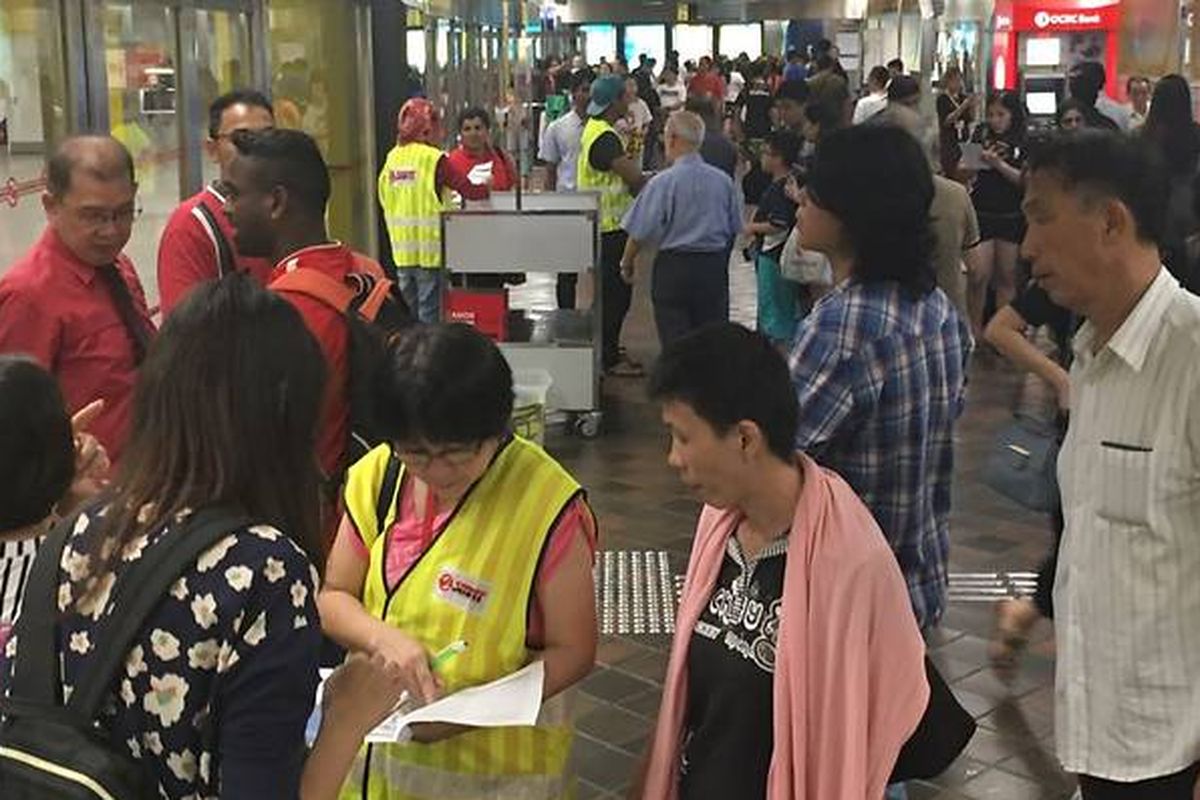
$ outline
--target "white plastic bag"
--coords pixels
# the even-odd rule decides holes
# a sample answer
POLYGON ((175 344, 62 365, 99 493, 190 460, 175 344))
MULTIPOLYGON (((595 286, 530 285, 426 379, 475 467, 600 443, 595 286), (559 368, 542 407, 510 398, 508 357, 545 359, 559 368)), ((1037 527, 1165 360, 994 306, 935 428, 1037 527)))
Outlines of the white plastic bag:
POLYGON ((780 269, 782 278, 807 286, 829 287, 833 285, 832 267, 827 257, 819 252, 803 250, 800 246, 799 235, 799 226, 795 225, 790 232, 780 257, 780 269))

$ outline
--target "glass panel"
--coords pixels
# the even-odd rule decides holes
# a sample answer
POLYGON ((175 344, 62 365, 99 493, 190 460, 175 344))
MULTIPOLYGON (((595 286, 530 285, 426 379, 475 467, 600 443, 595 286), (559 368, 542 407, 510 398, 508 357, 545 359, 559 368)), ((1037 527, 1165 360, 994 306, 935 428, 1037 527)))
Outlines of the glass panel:
POLYGON ((617 45, 617 33, 615 25, 601 24, 580 25, 580 30, 586 35, 586 45, 585 56, 588 63, 594 65, 600 63, 601 59, 610 62, 615 60, 617 45))
POLYGON ((719 40, 722 55, 733 59, 744 52, 752 60, 758 59, 762 54, 762 26, 757 22, 747 24, 726 24, 721 26, 719 40))
POLYGON ((679 54, 681 62, 696 61, 705 56, 711 56, 713 52, 713 28, 708 25, 677 24, 674 28, 674 36, 673 40, 674 48, 679 54))
POLYGON ((367 109, 371 88, 367 10, 357 3, 322 0, 269 0, 267 17, 269 56, 277 125, 304 130, 315 137, 329 166, 333 190, 328 216, 330 235, 360 250, 372 251, 375 213, 371 138, 373 127, 367 109))
POLYGON ((666 59, 666 30, 664 25, 628 25, 625 29, 625 58, 632 68, 637 65, 639 55, 644 54, 656 60, 660 70, 665 63, 666 59))
POLYGON ((35 0, 5 0, 0 6, 0 275, 33 244, 44 226, 40 195, 45 185, 44 176, 45 158, 67 131, 67 97, 59 17, 56 10, 59 4, 35 0))
MULTIPOLYGON (((249 27, 247 16, 237 11, 197 11, 197 66, 204 113, 215 98, 231 90, 249 88, 252 83, 249 27)), ((216 179, 219 172, 217 164, 206 157, 203 162, 203 176, 205 185, 216 179)), ((207 126, 207 116, 201 124, 207 126)))
POLYGON ((425 33, 423 28, 407 29, 406 36, 406 57, 408 65, 423 74, 426 68, 426 58, 425 33))
POLYGON ((180 158, 178 120, 176 114, 176 89, 175 14, 171 8, 138 3, 135 11, 133 2, 108 2, 103 10, 103 28, 111 133, 129 149, 135 161, 139 186, 139 204, 144 212, 134 227, 132 237, 125 252, 134 260, 152 306, 158 295, 155 264, 158 240, 167 219, 179 202, 180 184, 180 158))

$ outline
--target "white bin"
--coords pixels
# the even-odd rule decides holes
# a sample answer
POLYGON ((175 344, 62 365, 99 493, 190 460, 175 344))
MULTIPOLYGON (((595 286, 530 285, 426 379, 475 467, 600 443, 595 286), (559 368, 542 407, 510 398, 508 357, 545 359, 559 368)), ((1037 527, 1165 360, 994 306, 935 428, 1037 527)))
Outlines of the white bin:
POLYGON ((514 406, 512 418, 512 426, 515 433, 540 445, 544 445, 546 419, 547 399, 553 383, 552 375, 544 369, 523 369, 513 371, 514 391, 514 406))

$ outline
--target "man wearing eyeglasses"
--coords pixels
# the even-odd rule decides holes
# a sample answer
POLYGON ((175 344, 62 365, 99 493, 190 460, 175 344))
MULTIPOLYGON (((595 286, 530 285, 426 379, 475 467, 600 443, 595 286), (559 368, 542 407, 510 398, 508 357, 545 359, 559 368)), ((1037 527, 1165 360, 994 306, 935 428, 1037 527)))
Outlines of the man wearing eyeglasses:
POLYGON ((123 254, 137 213, 134 165, 127 148, 108 136, 76 136, 63 141, 47 164, 47 188, 42 200, 48 224, 39 241, 0 278, 0 353, 23 353, 34 357, 56 377, 72 414, 98 399, 105 405, 90 429, 116 465, 126 438, 136 374, 154 332, 140 281, 129 258, 123 254))
POLYGON ((262 93, 251 90, 237 90, 218 97, 210 106, 206 152, 220 170, 220 178, 185 201, 173 212, 163 231, 158 250, 157 269, 161 308, 164 318, 196 284, 219 278, 233 271, 247 272, 265 286, 274 265, 269 259, 247 257, 237 251, 232 227, 223 210, 228 192, 224 187, 229 166, 238 153, 230 138, 235 131, 257 131, 275 127, 272 104, 262 93))

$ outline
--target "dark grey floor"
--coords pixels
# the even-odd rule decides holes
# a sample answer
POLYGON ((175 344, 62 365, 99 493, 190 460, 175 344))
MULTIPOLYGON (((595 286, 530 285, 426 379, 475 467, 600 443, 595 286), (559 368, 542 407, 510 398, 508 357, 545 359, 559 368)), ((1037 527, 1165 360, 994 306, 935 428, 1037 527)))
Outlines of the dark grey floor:
MULTIPOLYGON (((1060 771, 1053 754, 1053 650, 1050 625, 1041 623, 1017 679, 1010 687, 997 680, 987 664, 986 647, 992 624, 992 606, 962 602, 951 606, 940 629, 929 638, 933 657, 963 704, 977 717, 980 728, 963 757, 938 780, 909 786, 912 800, 965 798, 1015 800, 1070 797, 1075 784, 1060 771)), ((588 488, 601 525, 602 549, 666 549, 683 571, 699 507, 665 463, 667 439, 654 407, 645 400, 644 380, 612 380, 605 388, 605 433, 593 442, 551 433, 549 447, 588 488)), ((1017 404, 1038 403, 1041 393, 993 356, 984 355, 973 364, 968 409, 959 426, 950 565, 954 571, 1034 570, 1050 539, 1046 521, 1000 498, 979 483, 980 468, 992 437, 1017 404)), ((577 761, 584 798, 618 798, 628 786, 656 717, 669 640, 664 636, 604 637, 595 671, 577 692, 577 761)), ((647 280, 642 272, 625 338, 632 355, 648 364, 658 350, 649 317, 647 280)), ((753 279, 745 265, 734 264, 732 314, 738 320, 753 319, 753 279)))

